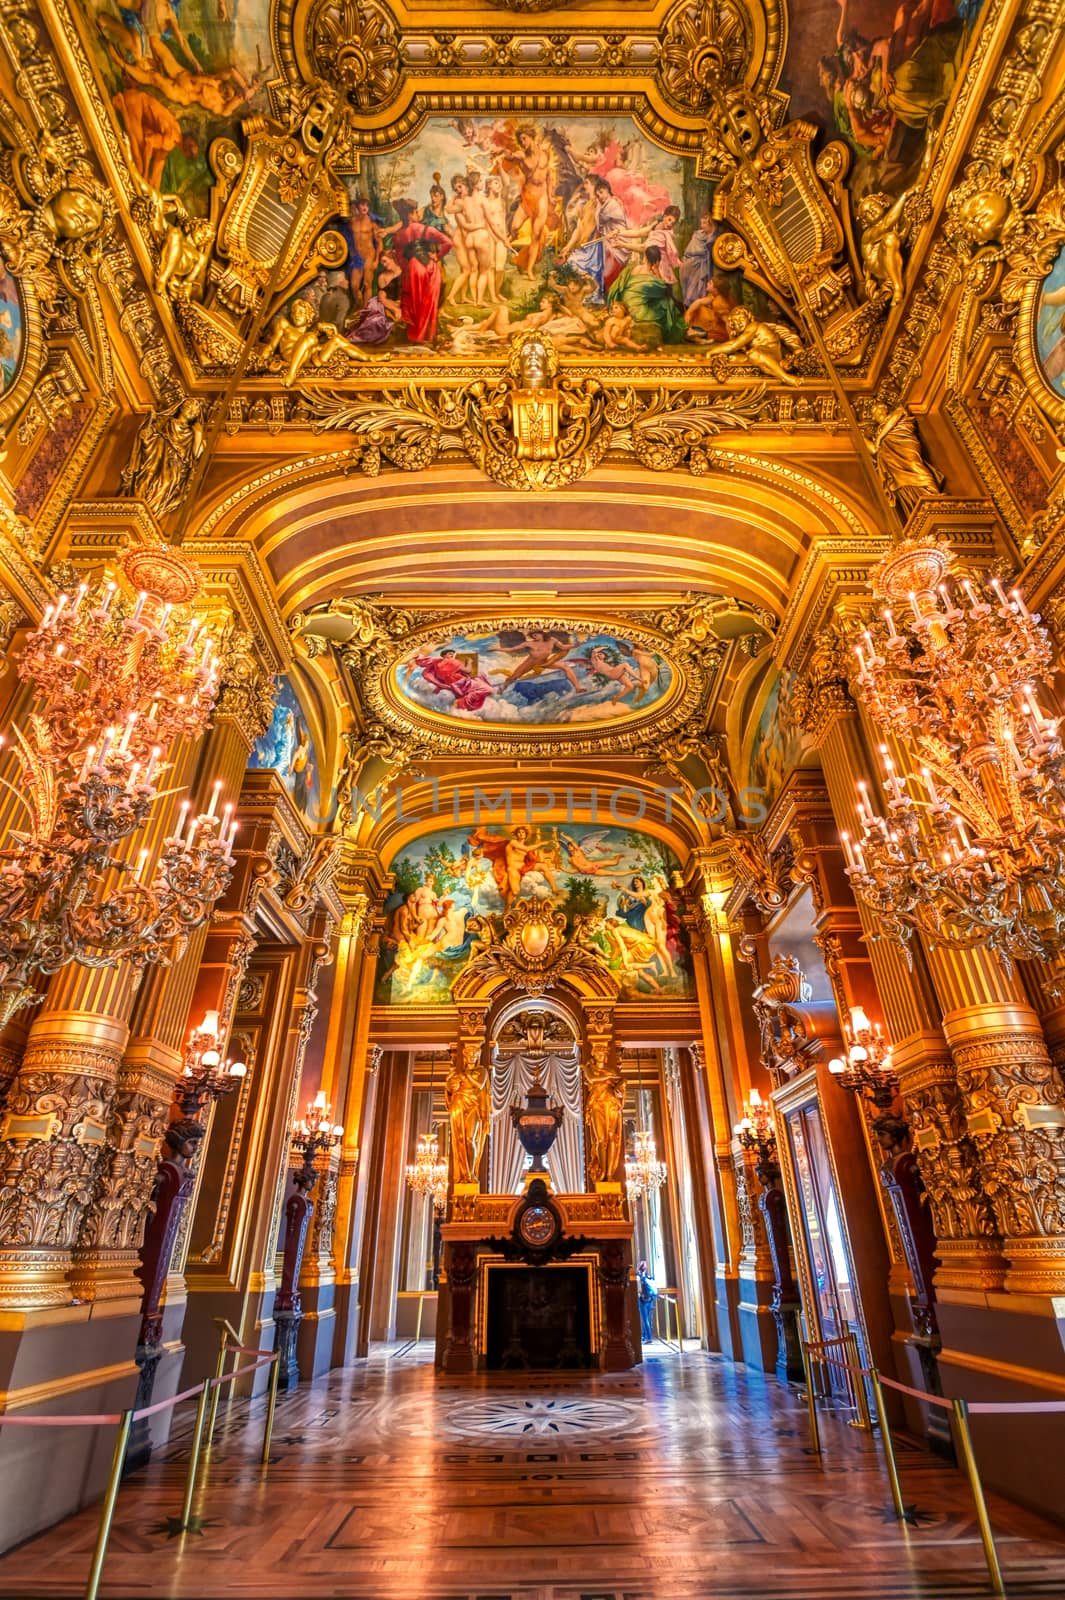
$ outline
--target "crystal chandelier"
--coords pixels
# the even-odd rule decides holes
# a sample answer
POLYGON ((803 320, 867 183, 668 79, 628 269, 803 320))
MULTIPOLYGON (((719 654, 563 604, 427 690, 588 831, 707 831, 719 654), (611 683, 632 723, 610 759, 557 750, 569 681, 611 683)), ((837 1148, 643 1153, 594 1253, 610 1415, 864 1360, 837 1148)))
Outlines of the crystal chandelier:
POLYGON ((198 1118, 205 1105, 231 1093, 247 1075, 247 1066, 243 1061, 223 1060, 220 1048, 221 1036, 218 1011, 213 1010, 205 1013, 203 1020, 190 1034, 186 1049, 182 1073, 175 1087, 175 1096, 182 1111, 188 1117, 198 1118))
MULTIPOLYGON (((667 1179, 667 1166, 657 1158, 656 1143, 652 1131, 640 1127, 634 1132, 632 1155, 627 1157, 624 1164, 626 1187, 633 1198, 655 1194, 667 1179)), ((642 1121, 642 1057, 637 1050, 637 1106, 638 1114, 642 1121)))
POLYGON ((1045 714, 1039 702, 1053 658, 1049 636, 1015 590, 1008 594, 996 579, 983 594, 968 577, 957 578, 950 548, 930 538, 901 541, 880 563, 873 576, 873 593, 887 604, 858 644, 857 693, 875 724, 916 756, 916 771, 900 775, 885 744, 881 746, 888 797, 885 816, 876 813, 862 785, 858 806, 863 832, 858 842, 842 835, 853 889, 875 911, 881 932, 904 946, 916 929, 934 946, 988 945, 1005 959, 1054 957, 1065 937, 1065 754, 1059 734, 1060 717, 1045 714))
POLYGON ((657 1158, 656 1144, 652 1132, 638 1129, 634 1134, 632 1155, 625 1160, 625 1178, 628 1191, 634 1198, 655 1193, 665 1182, 667 1175, 666 1165, 657 1158))
POLYGON ((303 1188, 311 1188, 317 1177, 313 1164, 316 1156, 321 1152, 333 1150, 344 1136, 344 1124, 331 1123, 332 1107, 327 1101, 325 1091, 320 1089, 304 1116, 294 1120, 291 1135, 292 1148, 303 1156, 302 1170, 296 1173, 296 1182, 303 1188))
POLYGON ((448 1186, 448 1164, 440 1159, 439 1139, 433 1129, 418 1136, 414 1162, 406 1165, 406 1183, 415 1194, 431 1197, 435 1208, 440 1209, 446 1202, 448 1186))
POLYGON ((843 1088, 858 1092, 868 1092, 876 1102, 890 1104, 897 1093, 898 1083, 893 1071, 891 1046, 884 1036, 880 1024, 871 1024, 863 1008, 858 1006, 851 1008, 849 1024, 843 1024, 847 1056, 833 1058, 827 1065, 843 1088))
POLYGON ((22 806, 24 821, 0 852, 0 1026, 39 997, 33 980, 73 961, 95 968, 124 959, 136 965, 173 962, 229 880, 235 824, 229 825, 230 806, 217 816, 218 785, 206 814, 190 819, 187 802, 173 835, 165 839, 153 877, 144 879, 147 848, 135 859, 121 848, 147 821, 175 739, 196 739, 206 726, 217 693, 218 673, 211 640, 196 620, 180 626, 173 609, 194 598, 200 584, 194 569, 172 549, 131 551, 122 566, 139 593, 132 608, 121 601, 115 583, 59 597, 29 637, 17 663, 18 676, 37 693, 25 730, 13 729, 18 782, 6 785, 22 806))
MULTIPOLYGON (((406 1183, 414 1194, 431 1197, 435 1209, 441 1211, 447 1203, 449 1169, 447 1162, 440 1159, 439 1141, 435 1128, 431 1126, 429 1131, 419 1134, 413 1163, 406 1164, 406 1183)), ((429 1092, 429 1115, 432 1122, 436 1059, 435 1053, 431 1058, 431 1070, 429 1092)))

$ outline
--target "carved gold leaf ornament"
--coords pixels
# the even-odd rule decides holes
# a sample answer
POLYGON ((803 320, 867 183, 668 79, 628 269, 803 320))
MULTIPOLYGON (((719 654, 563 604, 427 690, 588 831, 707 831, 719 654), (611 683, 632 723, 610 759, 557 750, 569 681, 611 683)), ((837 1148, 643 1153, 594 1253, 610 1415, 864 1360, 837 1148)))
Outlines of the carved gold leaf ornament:
POLYGON ((364 111, 386 102, 399 86, 400 56, 393 26, 380 11, 370 6, 361 6, 354 0, 323 0, 313 10, 310 23, 313 59, 316 70, 326 82, 340 87, 354 106, 364 111))

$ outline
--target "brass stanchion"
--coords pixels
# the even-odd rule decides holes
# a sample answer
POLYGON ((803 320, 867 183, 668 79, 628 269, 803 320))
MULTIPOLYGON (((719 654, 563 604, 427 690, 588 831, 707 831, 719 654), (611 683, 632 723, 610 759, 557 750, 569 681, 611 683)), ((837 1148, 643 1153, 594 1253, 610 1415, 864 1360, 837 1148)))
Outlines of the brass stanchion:
POLYGON ((969 1480, 980 1530, 986 1562, 992 1587, 997 1594, 1002 1595, 1006 1593, 998 1560, 992 1529, 973 1447, 969 1423, 967 1402, 963 1399, 954 1399, 952 1403, 959 1445, 969 1480))
MULTIPOLYGON (((216 1380, 220 1380, 224 1373, 227 1348, 230 1338, 235 1345, 240 1343, 240 1337, 224 1318, 214 1319, 221 1327, 220 1346, 214 1376, 216 1380)), ((207 1449, 210 1450, 213 1444, 219 1402, 220 1386, 216 1383, 212 1396, 209 1421, 207 1429, 207 1449)))
POLYGON ((85 1592, 85 1600, 96 1600, 97 1596, 125 1460, 134 1413, 131 1408, 122 1412, 114 1448, 110 1474, 101 1512, 101 1517, 85 1592))
POLYGON ((844 1334, 844 1346, 849 1363, 848 1370, 849 1378, 854 1397, 857 1415, 852 1424, 861 1430, 872 1433, 872 1425, 864 1379, 862 1372, 862 1363, 856 1337, 852 1330, 844 1334))
POLYGON ((269 1463, 270 1450, 276 1405, 280 1364, 279 1356, 275 1353, 271 1368, 268 1391, 268 1401, 261 1459, 262 1464, 265 1468, 269 1463))
POLYGON ((197 1406, 192 1443, 190 1449, 190 1457, 181 1515, 181 1530, 187 1530, 190 1525, 193 1499, 199 1463, 207 1409, 212 1389, 212 1379, 206 1378, 203 1383, 197 1406))
POLYGON ((818 1417, 817 1415, 810 1355, 806 1342, 800 1340, 800 1345, 805 1376, 807 1405, 808 1409, 812 1450, 819 1458, 822 1454, 818 1417))
POLYGON ((904 1521, 905 1513, 892 1437, 886 1413, 883 1392, 877 1369, 873 1367, 870 1372, 875 1404, 885 1455, 894 1506, 898 1518, 904 1521))

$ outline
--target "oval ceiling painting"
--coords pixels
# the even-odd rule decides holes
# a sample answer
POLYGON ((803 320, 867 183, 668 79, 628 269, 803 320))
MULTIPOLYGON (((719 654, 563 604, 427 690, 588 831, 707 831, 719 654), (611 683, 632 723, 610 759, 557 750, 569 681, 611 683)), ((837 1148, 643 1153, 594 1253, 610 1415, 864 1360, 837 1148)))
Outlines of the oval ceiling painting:
POLYGON ((400 698, 420 710, 468 723, 509 728, 612 723, 647 713, 669 697, 675 681, 671 665, 647 643, 592 628, 585 632, 563 627, 531 626, 459 633, 411 652, 395 669, 395 682, 400 698))

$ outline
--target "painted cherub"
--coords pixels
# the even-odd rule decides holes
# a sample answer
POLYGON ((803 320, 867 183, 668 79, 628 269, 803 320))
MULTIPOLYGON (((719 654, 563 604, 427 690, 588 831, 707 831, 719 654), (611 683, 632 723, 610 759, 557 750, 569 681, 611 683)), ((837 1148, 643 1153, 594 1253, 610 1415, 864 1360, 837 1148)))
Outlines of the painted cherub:
POLYGON ((611 306, 600 330, 603 344, 609 350, 627 349, 641 354, 645 347, 632 338, 633 318, 621 300, 617 300, 611 306))
POLYGON ((705 348, 706 356, 726 356, 731 364, 753 366, 775 380, 789 386, 798 386, 799 380, 783 368, 784 348, 793 353, 801 347, 797 335, 784 324, 758 321, 747 306, 738 306, 727 316, 726 325, 730 337, 724 342, 708 344, 705 348))
POLYGON ((287 388, 293 385, 308 362, 319 368, 336 354, 356 361, 375 362, 386 358, 360 349, 342 336, 333 324, 317 322, 315 309, 308 300, 298 299, 290 306, 288 313, 282 313, 276 318, 272 334, 262 349, 263 359, 268 362, 277 353, 286 366, 282 382, 287 388))

